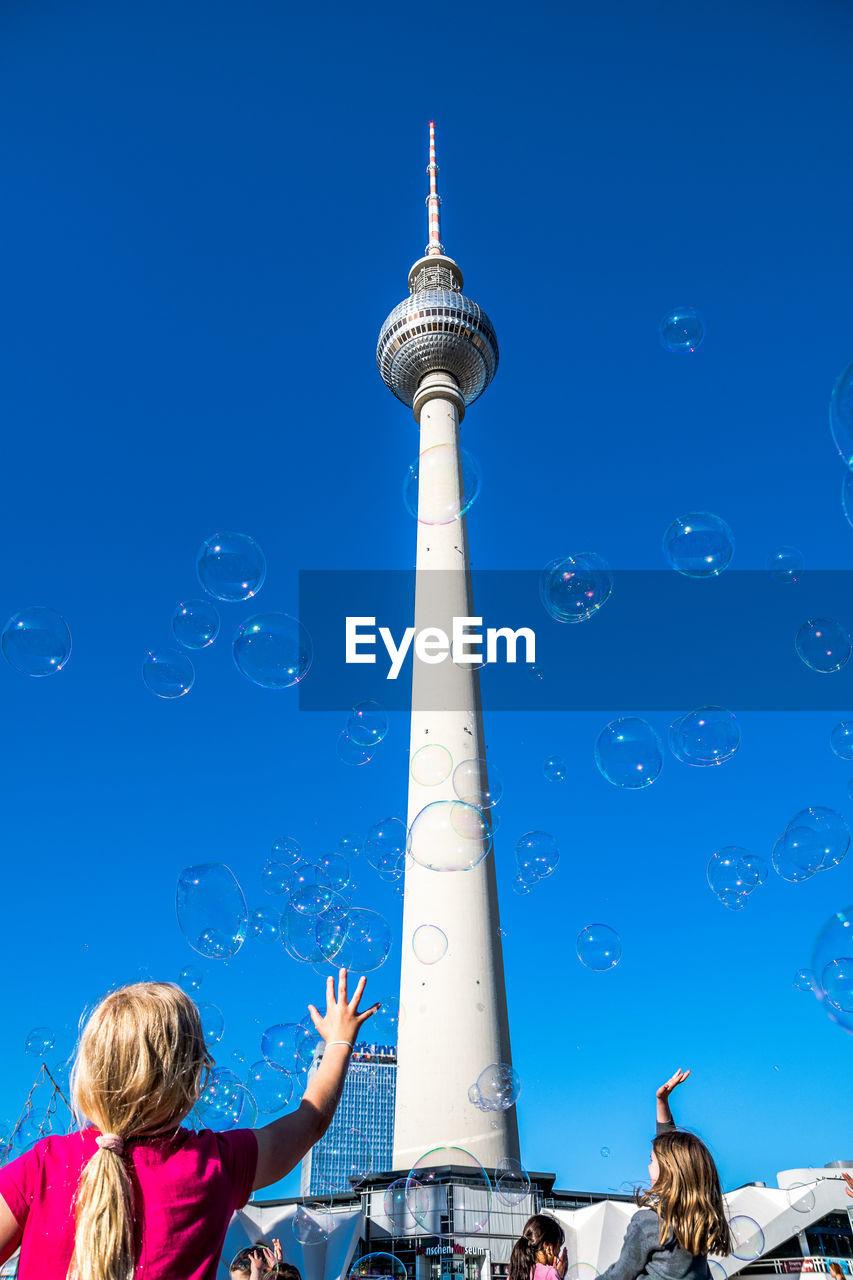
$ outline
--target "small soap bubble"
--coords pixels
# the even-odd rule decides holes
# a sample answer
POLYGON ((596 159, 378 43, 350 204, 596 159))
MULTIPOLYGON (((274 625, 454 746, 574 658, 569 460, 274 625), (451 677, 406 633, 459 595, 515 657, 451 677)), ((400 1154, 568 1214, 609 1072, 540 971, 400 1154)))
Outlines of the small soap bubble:
POLYGON ((346 833, 338 840, 338 852, 347 857, 356 857, 361 851, 361 840, 354 834, 350 833, 346 833))
POLYGON ((488 1066, 481 1072, 474 1086, 480 1099, 479 1105, 483 1110, 498 1111, 507 1110, 516 1103, 521 1091, 521 1079, 510 1063, 495 1063, 488 1066))
POLYGON ((479 494, 481 482, 479 465, 470 453, 451 444, 439 444, 425 450, 410 464, 404 482, 404 502, 411 515, 421 523, 432 526, 449 524, 463 516, 469 509, 479 494), (422 498, 420 494, 420 477, 425 481, 422 498), (461 467, 461 493, 459 483, 460 463, 461 467))
POLYGON ((379 968, 385 961, 391 948, 392 934, 387 920, 379 913, 365 909, 354 909, 349 912, 344 940, 335 957, 335 963, 358 974, 364 974, 379 968))
POLYGON ((768 569, 772 578, 777 581, 785 583, 796 582, 804 569, 804 558, 801 552, 791 547, 780 547, 771 553, 768 562, 768 569))
POLYGON ((600 1155, 605 1158, 608 1158, 611 1154, 610 1148, 605 1146, 600 1149, 600 1155))
POLYGON ((220 1009, 215 1004, 207 1002, 196 1002, 201 1021, 202 1031, 207 1047, 211 1048, 220 1042, 224 1034, 224 1017, 220 1009))
POLYGON ((346 725, 346 732, 352 741, 360 747, 371 748, 383 741, 387 734, 389 725, 386 712, 374 701, 367 701, 356 704, 349 716, 346 725))
POLYGON ((769 865, 765 859, 759 855, 743 850, 740 859, 751 880, 754 876, 753 887, 757 887, 765 883, 769 875, 770 869, 769 865))
POLYGON ((195 992, 201 988, 203 980, 203 974, 196 966, 188 965, 183 968, 179 974, 179 983, 185 991, 195 992))
POLYGON ((519 1161, 511 1157, 504 1157, 495 1168, 495 1188, 498 1200, 508 1205, 518 1205, 530 1192, 530 1176, 519 1161))
POLYGON ((293 1078, 289 1072, 273 1065, 265 1059, 261 1059, 250 1067, 247 1079, 247 1087, 255 1098, 259 1111, 263 1114, 274 1114, 284 1109, 291 1100, 294 1091, 293 1078))
POLYGON ((301 860, 302 854, 301 847, 295 839, 285 836, 276 840, 271 847, 271 858, 289 868, 295 867, 301 860))
MULTIPOLYGON (((391 1225, 393 1234, 398 1237, 409 1236, 414 1232, 417 1226, 416 1221, 408 1207, 406 1196, 407 1179, 403 1177, 391 1182, 384 1192, 383 1207, 384 1215, 391 1225)), ((413 1185, 412 1192, 414 1200, 418 1194, 413 1185)))
POLYGON ((444 957, 448 947, 447 937, 439 927, 431 924, 424 924, 415 929, 412 940, 413 951, 416 957, 422 964, 431 965, 436 963, 444 957))
POLYGON ((334 1225, 333 1215, 324 1207, 323 1202, 314 1199, 305 1201, 298 1206, 291 1220, 291 1227, 295 1239, 302 1246, 320 1245, 326 1242, 334 1225))
POLYGON ((576 945, 577 953, 582 965, 597 972, 603 972, 613 968, 620 962, 622 952, 621 941, 617 933, 606 924, 594 923, 583 928, 577 936, 576 945))
POLYGON ((192 689, 195 679, 195 672, 192 662, 186 654, 174 649, 163 649, 155 651, 149 651, 142 669, 143 680, 150 691, 160 698, 167 699, 174 699, 184 696, 192 689))
POLYGON ((604 778, 617 787, 628 789, 641 789, 651 785, 659 775, 662 768, 663 758, 660 738, 649 723, 637 717, 624 717, 611 722, 601 732, 597 740, 594 753, 596 765, 604 778))
POLYGON ((478 1233, 488 1226, 491 1206, 491 1183, 483 1167, 470 1152, 458 1147, 443 1147, 427 1152, 412 1167, 407 1179, 406 1192, 407 1205, 416 1222, 430 1234, 445 1236, 466 1236, 478 1233), (450 1231, 449 1221, 437 1222, 433 1187, 441 1186, 442 1168, 448 1166, 463 1169, 466 1187, 472 1187, 473 1194, 454 1207, 453 1221, 454 1231, 450 1231))
POLYGON ((559 861, 559 850, 555 836, 543 831, 529 831, 520 837, 515 850, 519 874, 528 885, 552 874, 559 861))
POLYGON ((233 642, 233 657, 238 670, 246 679, 264 689, 283 689, 296 685, 308 674, 313 658, 313 644, 307 631, 298 620, 284 613, 261 613, 247 618, 236 630, 233 642))
POLYGON ((791 883, 799 883, 812 877, 817 870, 822 856, 813 833, 804 828, 790 827, 775 841, 771 854, 771 864, 779 877, 791 883))
POLYGON ((444 872, 471 870, 487 856, 491 846, 491 830, 486 816, 479 808, 459 800, 451 801, 436 801, 424 807, 415 817, 408 834, 408 851, 415 862, 428 869, 444 872))
POLYGON ((453 766, 451 753, 444 747, 436 743, 431 743, 420 748, 411 756, 410 772, 413 780, 423 786, 433 786, 438 785, 449 777, 453 766))
POLYGON ((730 759, 740 747, 741 735, 740 728, 734 714, 720 707, 708 706, 679 717, 669 728, 669 747, 678 760, 689 765, 700 767, 719 765, 730 759))
POLYGON ((734 910, 742 909, 748 896, 759 883, 759 869, 750 862, 751 856, 747 850, 736 846, 727 846, 716 851, 709 860, 707 867, 707 879, 710 887, 724 905, 734 910))
POLYGON ((814 1209, 816 1201, 815 1193, 813 1187, 803 1183, 799 1182, 790 1185, 787 1189, 790 1207, 798 1212, 809 1213, 814 1209))
POLYGON ((813 992, 815 985, 815 976, 812 970, 807 968, 803 968, 796 971, 794 978, 794 985, 796 990, 803 992, 813 992))
POLYGON ((336 891, 340 892, 347 888, 350 883, 350 867, 347 859, 342 853, 332 853, 321 856, 318 865, 330 887, 336 891))
POLYGON ((208 601, 201 599, 191 599, 178 604, 173 615, 171 624, 174 637, 185 648, 199 650, 211 645, 216 638, 220 628, 220 618, 217 609, 208 601))
POLYGON ((381 1008, 373 1016, 370 1021, 371 1033, 375 1043, 386 1044, 393 1044, 397 1042, 399 1026, 402 1020, 402 1011, 399 1000, 395 995, 381 999, 381 1008))
POLYGON ((42 1060, 54 1047, 56 1039, 54 1031, 47 1027, 36 1027, 27 1033, 24 1051, 27 1056, 42 1060))
POLYGON ((851 639, 846 629, 839 621, 823 618, 807 620, 799 629, 795 638, 795 651, 803 663, 812 670, 823 673, 831 673, 841 669, 848 663, 851 653, 851 639))
POLYGON ((348 905, 341 899, 328 907, 320 916, 308 916, 295 911, 289 911, 283 916, 281 935, 284 948, 292 958, 302 963, 317 964, 329 962, 336 958, 345 938, 348 920, 348 905))
POLYGON ((407 1280, 408 1271, 405 1265, 399 1258, 392 1254, 383 1252, 376 1252, 364 1255, 350 1267, 347 1280, 407 1280))
POLYGON ((245 1062, 245 1055, 238 1049, 232 1050, 231 1059, 236 1066, 242 1066, 245 1062))
POLYGON ((15 613, 6 623, 0 637, 0 647, 6 660, 16 671, 31 677, 44 677, 58 672, 66 665, 71 653, 72 642, 69 628, 64 618, 56 611, 46 607, 32 606, 15 613))
POLYGON ((847 467, 853 469, 853 360, 840 374, 833 388, 830 399, 829 413, 831 432, 837 448, 847 467))
POLYGON ((248 937, 265 942, 278 941, 280 934, 281 911, 273 907, 259 907, 250 909, 248 919, 248 937))
POLYGON ((568 771, 566 762, 561 756, 548 756, 544 762, 544 772, 545 776, 548 781, 566 781, 568 771))
POLYGON ((480 810, 492 808, 499 802, 503 790, 502 783, 494 765, 488 765, 484 759, 473 758, 460 762, 453 773, 453 787, 456 794, 461 801, 480 810))
POLYGON ((227 602, 244 601, 255 596, 263 584, 266 573, 266 562, 263 553, 257 543, 248 535, 231 532, 220 532, 202 542, 196 557, 196 572, 202 587, 216 599, 227 602))
POLYGON ((729 1220, 729 1225, 732 1243, 732 1257, 744 1261, 754 1261, 763 1253, 765 1245, 764 1233, 758 1223, 750 1217, 745 1215, 736 1215, 729 1220))
POLYGON ((392 878, 396 878, 403 873, 404 868, 407 837, 406 825, 399 818, 387 817, 374 824, 367 833, 364 845, 364 855, 369 865, 381 873, 386 873, 392 878))
POLYGON ((207 863, 185 868, 179 875, 176 893, 176 908, 179 924, 186 940, 192 948, 208 958, 226 959, 236 954, 245 940, 248 927, 248 912, 244 896, 239 884, 228 867, 220 863, 207 863))
POLYGON ((373 750, 360 746, 350 738, 346 731, 342 729, 336 741, 336 753, 340 761, 344 764, 351 767, 358 767, 370 763, 373 758, 373 750))
POLYGON ((197 1101, 195 1110, 202 1125, 218 1130, 229 1130, 239 1127, 252 1127, 257 1117, 257 1109, 254 1099, 236 1074, 228 1068, 215 1068, 210 1071, 205 1089, 197 1101))
POLYGON ((689 306, 681 306, 675 308, 664 316, 659 325, 659 335, 660 341, 665 350, 672 353, 694 353, 705 337, 704 321, 698 310, 689 306))
POLYGON ((293 873, 292 868, 272 859, 267 859, 261 873, 261 883, 263 891, 272 896, 277 896, 289 893, 293 879, 293 873))
POLYGON ((849 722, 841 722, 834 726, 830 734, 830 745, 833 752, 841 759, 847 761, 853 760, 853 721, 849 722))
POLYGON ((519 896, 526 896, 530 891, 530 885, 520 872, 514 876, 512 883, 513 891, 519 896))
POLYGON ((714 514, 705 512, 693 512, 679 517, 672 522, 666 531, 663 542, 664 555, 670 567, 685 576, 702 579, 716 576, 723 572, 731 561, 734 551, 734 538, 731 530, 724 520, 714 514))
POLYGON ((548 614, 557 621, 563 623, 576 623, 586 621, 608 601, 613 589, 613 577, 602 558, 594 552, 584 552, 577 555, 554 559, 541 571, 539 586, 540 601, 548 614))

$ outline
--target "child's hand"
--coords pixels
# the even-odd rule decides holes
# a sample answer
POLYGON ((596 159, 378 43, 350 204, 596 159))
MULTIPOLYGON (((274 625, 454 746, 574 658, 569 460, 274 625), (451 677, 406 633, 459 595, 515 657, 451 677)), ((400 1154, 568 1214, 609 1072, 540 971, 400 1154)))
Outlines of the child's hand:
POLYGON ((691 1073, 690 1069, 686 1070, 678 1069, 666 1082, 657 1089, 656 1096, 659 1100, 664 1101, 668 1099, 673 1090, 687 1079, 691 1073))
POLYGON ((379 1002, 364 1012, 359 1012, 358 1005, 366 985, 366 978, 361 976, 351 1001, 347 996, 347 970, 343 968, 339 971, 338 990, 336 996, 334 979, 330 976, 327 980, 326 1003, 326 1013, 322 1017, 312 1004, 307 1007, 316 1030, 327 1043, 331 1041, 344 1041, 354 1045, 360 1029, 364 1022, 380 1008, 379 1002))
POLYGON ((847 1185, 846 1190, 848 1196, 853 1197, 853 1178, 849 1173, 843 1173, 843 1177, 847 1185))
POLYGON ((254 1249, 250 1255, 250 1274, 251 1280, 260 1280, 274 1264, 273 1254, 269 1249, 264 1247, 263 1249, 258 1248, 254 1249))
POLYGON ((272 1241, 274 1257, 276 1264, 283 1262, 283 1253, 280 1239, 274 1237, 272 1241))
POLYGON ((554 1264, 555 1269, 561 1280, 564 1278, 567 1270, 567 1253, 565 1243, 561 1248, 554 1264))

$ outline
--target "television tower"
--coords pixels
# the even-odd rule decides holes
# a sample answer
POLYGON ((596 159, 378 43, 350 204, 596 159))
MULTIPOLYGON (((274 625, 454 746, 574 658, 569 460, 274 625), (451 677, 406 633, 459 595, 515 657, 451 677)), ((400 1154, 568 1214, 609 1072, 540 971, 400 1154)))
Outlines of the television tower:
MULTIPOLYGON (((494 856, 491 851, 471 869, 439 871, 406 858, 394 1153, 394 1169, 405 1169, 435 1147, 461 1146, 491 1170, 505 1157, 519 1157, 516 1109, 483 1112, 469 1100, 469 1090, 487 1065, 511 1062, 511 1055, 494 856), (432 924, 447 937, 447 950, 436 963, 424 963, 416 956, 413 940, 417 928, 432 924)), ((452 635, 452 619, 474 617, 459 432, 466 407, 479 397, 494 377, 500 353, 491 321, 475 302, 462 294, 463 274, 441 245, 434 124, 430 122, 428 245, 407 276, 410 295, 387 316, 379 336, 376 361, 387 387, 412 410, 420 432, 415 618, 416 633, 435 626, 452 635)), ((409 762, 426 745, 444 747, 453 765, 441 781, 410 772, 408 787, 408 826, 432 802, 464 799, 488 788, 478 669, 474 664, 453 663, 449 658, 433 664, 414 659, 409 762), (468 782, 461 797, 454 788, 453 771, 467 760, 468 782)), ((429 863, 434 867, 454 864, 452 825, 438 826, 431 838, 429 863)))

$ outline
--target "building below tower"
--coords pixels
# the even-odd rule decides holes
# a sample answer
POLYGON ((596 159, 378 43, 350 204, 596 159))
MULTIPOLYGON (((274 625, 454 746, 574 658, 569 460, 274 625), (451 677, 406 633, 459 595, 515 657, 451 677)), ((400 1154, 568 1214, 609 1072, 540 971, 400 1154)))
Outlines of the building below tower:
MULTIPOLYGON (((301 1195, 320 1196, 350 1191, 352 1186, 373 1171, 390 1168, 392 1161, 397 1065, 396 1047, 392 1045, 358 1043, 354 1049, 341 1100, 331 1125, 321 1141, 308 1153, 301 1165, 301 1195)), ((321 1042, 316 1048, 308 1079, 317 1071, 325 1046, 321 1042)))

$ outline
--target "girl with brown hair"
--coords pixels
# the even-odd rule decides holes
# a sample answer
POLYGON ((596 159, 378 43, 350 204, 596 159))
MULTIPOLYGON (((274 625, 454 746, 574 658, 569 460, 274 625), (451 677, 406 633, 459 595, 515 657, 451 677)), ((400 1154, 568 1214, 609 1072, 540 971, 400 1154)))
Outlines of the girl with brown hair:
POLYGON ((566 1255, 563 1247, 564 1237, 563 1229, 557 1220, 547 1215, 537 1214, 528 1219, 519 1238, 513 1248, 510 1261, 508 1280, 563 1280, 566 1270, 566 1255))

